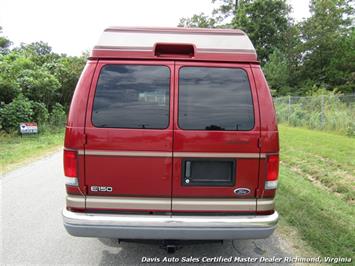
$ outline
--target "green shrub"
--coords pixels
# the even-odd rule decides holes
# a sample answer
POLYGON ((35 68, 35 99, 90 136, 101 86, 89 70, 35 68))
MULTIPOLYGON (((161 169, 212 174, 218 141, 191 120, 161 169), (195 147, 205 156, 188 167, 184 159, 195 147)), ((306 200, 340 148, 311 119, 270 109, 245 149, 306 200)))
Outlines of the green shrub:
POLYGON ((33 114, 34 114, 31 101, 21 94, 20 94, 10 103, 0 107, 0 124, 2 129, 9 133, 11 131, 18 129, 19 123, 24 122, 31 122, 33 114))
POLYGON ((51 112, 49 117, 49 121, 52 126, 59 127, 63 126, 65 122, 66 118, 66 114, 64 108, 61 104, 57 103, 53 106, 52 112, 51 112))
POLYGON ((349 96, 339 95, 334 92, 330 92, 323 89, 318 90, 313 92, 312 96, 302 97, 279 97, 274 100, 278 118, 278 122, 288 124, 292 126, 304 127, 321 130, 334 131, 351 136, 355 136, 355 119, 354 121, 355 113, 355 96, 349 96))
POLYGON ((48 121, 49 113, 44 103, 42 103, 31 101, 33 112, 33 116, 32 116, 34 121, 41 125, 47 122, 48 121))

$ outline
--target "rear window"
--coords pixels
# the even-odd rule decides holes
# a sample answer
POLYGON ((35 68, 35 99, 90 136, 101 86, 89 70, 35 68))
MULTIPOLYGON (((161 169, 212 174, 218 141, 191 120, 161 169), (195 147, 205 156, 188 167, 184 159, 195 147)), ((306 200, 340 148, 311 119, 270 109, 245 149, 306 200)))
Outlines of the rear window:
POLYGON ((164 66, 130 65, 107 65, 102 68, 96 89, 93 107, 92 122, 96 127, 113 128, 130 128, 153 129, 160 129, 167 128, 169 123, 169 99, 170 77, 170 71, 168 67, 164 66))
POLYGON ((254 126, 254 113, 252 97, 249 83, 247 75, 244 70, 235 68, 192 67, 191 67, 184 67, 180 69, 179 82, 179 126, 181 129, 200 130, 231 130, 242 131, 251 130, 254 126))

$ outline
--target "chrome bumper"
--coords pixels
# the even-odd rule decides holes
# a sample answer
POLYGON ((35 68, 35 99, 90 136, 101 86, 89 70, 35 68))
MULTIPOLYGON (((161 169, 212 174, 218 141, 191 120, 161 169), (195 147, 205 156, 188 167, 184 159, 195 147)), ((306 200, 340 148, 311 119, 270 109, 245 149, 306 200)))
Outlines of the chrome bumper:
POLYGON ((276 227, 278 219, 277 211, 270 215, 236 216, 174 216, 152 215, 121 215, 109 214, 87 213, 78 213, 69 211, 64 208, 63 213, 64 225, 68 233, 74 236, 87 237, 97 237, 127 239, 189 239, 193 240, 214 239, 250 239, 265 238, 272 234, 276 227))

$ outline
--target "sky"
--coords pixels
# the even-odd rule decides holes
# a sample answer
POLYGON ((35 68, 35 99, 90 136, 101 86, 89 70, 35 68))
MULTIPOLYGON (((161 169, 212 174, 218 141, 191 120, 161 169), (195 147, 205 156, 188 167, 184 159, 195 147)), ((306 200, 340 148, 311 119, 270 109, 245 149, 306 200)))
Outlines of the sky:
MULTIPOLYGON (((16 45, 22 42, 29 43, 41 40, 48 43, 52 47, 54 52, 61 53, 65 53, 69 55, 79 55, 84 51, 89 50, 94 46, 100 35, 103 29, 109 26, 145 26, 176 27, 181 17, 189 17, 197 13, 211 14, 216 5, 209 0, 99 0, 0 0, 0 25, 3 29, 3 34, 8 38, 16 45)), ((287 0, 293 9, 291 15, 297 22, 303 18, 309 16, 308 5, 310 0, 287 0)))

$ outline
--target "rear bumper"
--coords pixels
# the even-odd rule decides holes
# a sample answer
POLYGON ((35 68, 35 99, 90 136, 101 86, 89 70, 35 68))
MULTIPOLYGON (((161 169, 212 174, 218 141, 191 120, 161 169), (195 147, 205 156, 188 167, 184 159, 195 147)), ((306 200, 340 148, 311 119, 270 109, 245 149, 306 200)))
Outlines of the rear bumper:
POLYGON ((252 239, 265 238, 272 234, 276 227, 278 219, 278 214, 276 211, 270 215, 238 216, 180 216, 146 215, 121 215, 107 214, 85 213, 76 213, 63 209, 63 219, 64 225, 68 233, 74 236, 85 237, 96 237, 126 239, 165 239, 208 240, 217 239, 221 240, 232 239, 252 239))

